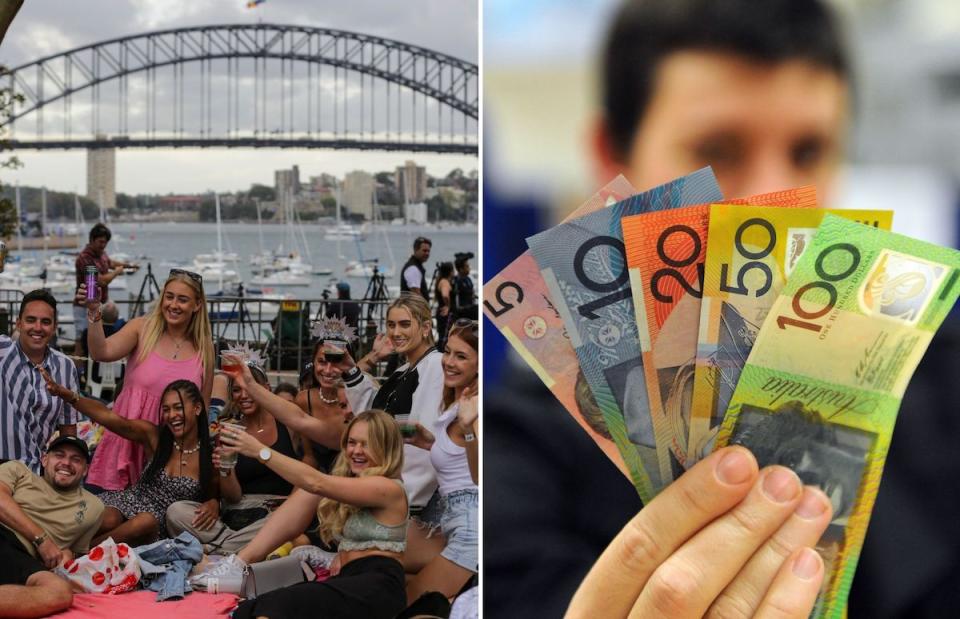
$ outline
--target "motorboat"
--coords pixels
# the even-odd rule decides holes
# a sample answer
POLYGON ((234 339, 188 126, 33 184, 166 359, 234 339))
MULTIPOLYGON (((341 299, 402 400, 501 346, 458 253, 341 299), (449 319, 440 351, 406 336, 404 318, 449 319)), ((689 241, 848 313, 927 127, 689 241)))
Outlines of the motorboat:
POLYGON ((359 227, 349 224, 341 223, 327 230, 324 235, 324 240, 329 241, 362 241, 366 239, 366 231, 365 227, 359 227))
POLYGON ((369 278, 373 276, 375 269, 378 274, 391 279, 394 275, 394 269, 390 267, 383 268, 379 267, 376 261, 349 261, 344 270, 345 276, 355 278, 369 278))

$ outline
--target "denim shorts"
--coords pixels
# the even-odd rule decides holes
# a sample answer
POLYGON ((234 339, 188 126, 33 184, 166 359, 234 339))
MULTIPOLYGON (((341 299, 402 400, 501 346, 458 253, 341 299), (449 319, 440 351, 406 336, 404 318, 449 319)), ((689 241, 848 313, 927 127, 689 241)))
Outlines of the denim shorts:
POLYGON ((446 545, 440 554, 455 564, 475 573, 478 569, 478 525, 479 497, 477 488, 471 488, 453 492, 442 498, 444 509, 441 520, 442 531, 446 538, 446 545))

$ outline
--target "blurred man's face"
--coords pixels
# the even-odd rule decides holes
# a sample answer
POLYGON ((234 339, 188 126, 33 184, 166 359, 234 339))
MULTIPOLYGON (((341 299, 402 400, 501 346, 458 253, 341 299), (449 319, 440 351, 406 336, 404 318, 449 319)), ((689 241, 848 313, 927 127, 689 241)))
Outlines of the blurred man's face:
POLYGON ((710 164, 726 197, 732 198, 811 184, 816 185, 821 204, 827 201, 840 162, 847 119, 847 85, 833 72, 799 59, 775 64, 761 64, 736 55, 704 51, 685 51, 672 54, 662 61, 650 103, 636 133, 627 161, 618 163, 601 151, 602 172, 606 181, 616 173, 623 173, 638 188, 647 189, 710 164))
POLYGON ((109 241, 104 237, 98 237, 91 241, 90 244, 91 248, 96 255, 101 255, 105 250, 107 246, 109 241))
POLYGON ((431 245, 428 243, 421 243, 418 247, 414 252, 416 259, 422 263, 428 261, 431 251, 431 245))

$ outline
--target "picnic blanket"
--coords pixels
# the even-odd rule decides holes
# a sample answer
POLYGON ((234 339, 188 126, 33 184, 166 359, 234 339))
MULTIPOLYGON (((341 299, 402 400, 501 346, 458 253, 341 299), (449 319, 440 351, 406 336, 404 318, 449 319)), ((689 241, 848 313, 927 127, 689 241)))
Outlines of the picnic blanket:
POLYGON ((135 617, 139 619, 206 619, 218 617, 227 617, 237 605, 238 596, 231 594, 212 594, 200 592, 191 593, 181 600, 156 601, 156 594, 151 591, 142 590, 115 595, 82 593, 74 595, 72 606, 67 610, 51 616, 57 619, 115 619, 119 617, 135 617))

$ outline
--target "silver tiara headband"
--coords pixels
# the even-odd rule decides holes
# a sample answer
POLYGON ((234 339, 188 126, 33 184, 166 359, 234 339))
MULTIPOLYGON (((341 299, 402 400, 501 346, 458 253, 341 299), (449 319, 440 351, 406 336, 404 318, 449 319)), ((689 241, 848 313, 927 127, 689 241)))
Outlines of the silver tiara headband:
POLYGON ((314 338, 326 341, 329 340, 339 341, 348 344, 357 339, 356 329, 352 326, 348 325, 344 317, 338 318, 332 318, 328 317, 314 321, 311 328, 311 333, 314 338))
POLYGON ((255 366, 263 370, 263 360, 259 350, 251 349, 247 343, 238 343, 228 347, 224 352, 239 357, 243 363, 255 366))

